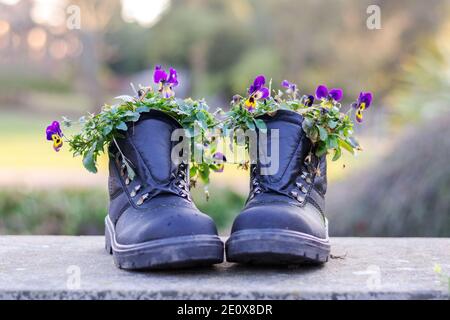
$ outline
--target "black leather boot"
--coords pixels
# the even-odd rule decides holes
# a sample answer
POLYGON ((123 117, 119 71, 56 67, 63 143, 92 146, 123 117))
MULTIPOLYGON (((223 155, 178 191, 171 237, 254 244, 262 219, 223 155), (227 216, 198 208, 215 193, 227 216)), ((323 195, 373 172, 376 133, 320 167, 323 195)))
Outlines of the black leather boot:
POLYGON ((142 115, 139 121, 130 125, 124 138, 116 139, 117 145, 113 142, 110 147, 109 180, 109 188, 110 200, 109 213, 106 219, 106 250, 113 255, 116 266, 125 269, 142 269, 188 267, 214 264, 223 262, 223 244, 217 234, 216 226, 210 217, 200 212, 192 202, 189 190, 189 169, 185 161, 176 166, 171 160, 172 147, 178 142, 171 142, 171 135, 174 130, 181 127, 177 121, 160 111, 151 111, 142 115), (135 177, 131 179, 123 162, 122 153, 134 167, 135 177))
MULTIPOLYGON (((330 249, 328 235, 327 220, 324 214, 325 194, 327 185, 326 176, 326 157, 317 158, 314 154, 313 146, 302 129, 302 116, 292 111, 280 110, 273 116, 266 115, 262 117, 268 127, 267 151, 261 154, 258 149, 256 162, 250 166, 251 175, 250 193, 245 207, 235 220, 232 229, 231 235, 226 244, 227 261, 243 263, 266 264, 288 264, 323 263, 328 260, 330 249), (268 162, 268 156, 264 155, 271 150, 271 129, 279 129, 279 168, 273 175, 262 175, 263 164, 268 162)), ((258 132, 258 140, 261 139, 261 132, 258 132)))

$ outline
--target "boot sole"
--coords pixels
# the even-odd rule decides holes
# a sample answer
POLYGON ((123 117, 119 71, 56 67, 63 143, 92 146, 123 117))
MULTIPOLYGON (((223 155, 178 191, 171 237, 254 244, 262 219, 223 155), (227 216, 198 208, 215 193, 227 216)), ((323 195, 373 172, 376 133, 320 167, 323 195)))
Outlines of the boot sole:
POLYGON ((222 263, 224 259, 224 244, 218 236, 212 235, 197 235, 177 237, 150 241, 131 245, 123 245, 118 243, 116 239, 114 227, 108 216, 105 220, 105 248, 108 253, 113 255, 114 261, 117 267, 128 270, 151 269, 164 269, 185 268, 203 266, 209 266, 215 264, 222 263))
POLYGON ((232 262, 249 264, 272 265, 292 265, 315 264, 322 264, 328 261, 330 250, 329 238, 323 239, 306 234, 289 230, 277 229, 249 229, 236 232, 232 234, 226 243, 226 255, 227 261, 232 262))

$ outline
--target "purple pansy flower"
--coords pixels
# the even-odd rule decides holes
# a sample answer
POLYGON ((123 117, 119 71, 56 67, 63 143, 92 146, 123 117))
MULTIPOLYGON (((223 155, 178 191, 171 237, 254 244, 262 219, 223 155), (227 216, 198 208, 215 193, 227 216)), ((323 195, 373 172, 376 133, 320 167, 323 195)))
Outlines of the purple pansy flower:
POLYGON ((173 88, 179 84, 177 78, 177 71, 173 68, 169 68, 169 75, 164 71, 160 65, 155 66, 153 77, 154 83, 159 84, 159 91, 163 96, 165 98, 169 98, 175 95, 173 88))
POLYGON ((58 152, 61 148, 63 144, 63 139, 62 141, 63 134, 61 130, 60 125, 58 121, 53 121, 46 129, 46 139, 50 141, 53 141, 53 147, 56 152, 58 152))
POLYGON ((328 90, 328 88, 324 85, 319 85, 316 90, 316 98, 320 100, 322 99, 338 101, 342 100, 343 96, 343 90, 339 88, 335 88, 328 90))
POLYGON ((289 92, 293 93, 297 91, 297 85, 294 83, 292 83, 287 80, 283 80, 281 84, 284 88, 286 88, 289 92))
POLYGON ((356 119, 360 124, 363 120, 363 111, 368 108, 369 108, 372 102, 372 93, 368 92, 360 92, 358 99, 355 103, 352 104, 353 108, 357 109, 356 110, 356 119))
POLYGON ((313 105, 314 101, 314 96, 310 95, 304 95, 301 99, 301 103, 307 107, 311 107, 313 105))
POLYGON ((253 83, 250 87, 248 91, 249 96, 245 103, 246 108, 249 112, 253 112, 254 111, 256 106, 256 102, 261 99, 265 99, 269 97, 270 93, 268 88, 264 86, 266 81, 265 82, 265 77, 262 75, 258 75, 255 79, 253 83))
POLYGON ((212 158, 214 159, 213 163, 217 166, 216 167, 213 171, 218 172, 220 172, 219 173, 224 171, 224 163, 226 162, 226 158, 224 154, 220 152, 217 152, 213 154, 212 158))

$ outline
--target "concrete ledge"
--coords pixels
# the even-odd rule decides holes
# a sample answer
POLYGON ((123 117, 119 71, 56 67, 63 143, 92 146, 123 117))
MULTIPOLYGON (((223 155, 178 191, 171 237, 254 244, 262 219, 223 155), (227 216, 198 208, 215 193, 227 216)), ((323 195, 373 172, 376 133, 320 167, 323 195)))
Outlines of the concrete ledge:
POLYGON ((332 238, 332 254, 336 257, 322 267, 278 268, 249 268, 227 263, 212 268, 180 271, 130 272, 119 270, 114 265, 112 259, 103 249, 103 237, 35 236, 1 236, 0 241, 0 299, 449 299, 450 282, 450 239, 418 238, 332 238), (436 264, 443 268, 440 274, 434 270, 436 264))

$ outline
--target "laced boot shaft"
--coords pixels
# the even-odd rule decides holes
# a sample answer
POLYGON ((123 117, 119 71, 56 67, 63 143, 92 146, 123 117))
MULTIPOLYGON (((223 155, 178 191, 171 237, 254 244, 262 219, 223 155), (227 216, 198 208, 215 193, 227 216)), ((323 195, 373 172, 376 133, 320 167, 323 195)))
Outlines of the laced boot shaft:
POLYGON ((108 251, 113 253, 116 264, 121 268, 132 269, 178 267, 218 263, 223 260, 223 245, 218 236, 216 227, 212 219, 198 210, 191 200, 189 180, 189 164, 183 160, 177 165, 171 159, 172 150, 183 138, 178 141, 171 141, 172 133, 181 127, 177 121, 160 111, 151 111, 142 115, 139 121, 129 128, 124 137, 118 139, 110 146, 109 181, 110 204, 108 216, 106 220, 106 246, 108 251))
POLYGON ((232 229, 232 233, 227 243, 227 257, 228 261, 259 263, 293 263, 314 262, 319 263, 327 261, 329 252, 328 233, 327 221, 325 217, 325 195, 327 186, 326 171, 326 156, 316 157, 314 151, 314 146, 305 134, 302 128, 303 117, 293 111, 279 110, 274 116, 266 115, 260 118, 267 124, 267 139, 258 132, 258 150, 255 160, 250 168, 250 191, 245 207, 235 220, 232 229), (264 143, 260 145, 261 141, 266 141, 266 149, 264 143))

